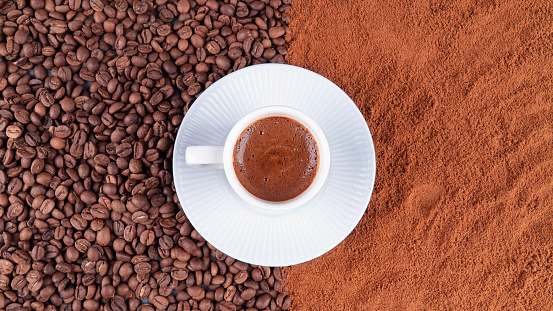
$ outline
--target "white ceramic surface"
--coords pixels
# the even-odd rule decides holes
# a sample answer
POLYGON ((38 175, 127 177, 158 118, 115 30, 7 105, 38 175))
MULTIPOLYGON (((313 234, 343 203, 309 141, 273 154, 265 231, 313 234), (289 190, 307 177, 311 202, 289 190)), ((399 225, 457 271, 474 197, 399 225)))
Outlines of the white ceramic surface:
POLYGON ((290 65, 274 64, 264 64, 247 67, 224 77, 208 88, 194 103, 183 120, 176 139, 173 162, 173 176, 178 197, 186 215, 198 232, 215 247, 232 257, 248 263, 269 266, 286 266, 300 263, 316 258, 336 246, 354 229, 366 210, 373 188, 376 168, 374 147, 370 133, 363 116, 347 94, 329 80, 311 71, 290 65), (305 113, 319 125, 327 139, 331 156, 330 170, 325 184, 314 198, 302 206, 289 210, 277 211, 260 209, 241 199, 230 186, 223 170, 209 170, 190 167, 185 162, 185 151, 188 146, 209 145, 223 145, 229 132, 236 122, 249 113, 259 108, 273 105, 289 106, 305 113))
POLYGON ((189 146, 186 150, 185 160, 187 165, 199 168, 211 169, 215 168, 220 169, 224 169, 229 184, 240 197, 253 205, 264 209, 281 211, 298 207, 309 201, 317 194, 324 184, 328 175, 330 164, 330 153, 328 143, 322 130, 311 118, 296 109, 286 106, 268 106, 252 111, 237 122, 230 131, 225 141, 224 146, 189 146), (312 183, 305 191, 295 198, 281 202, 271 202, 258 198, 245 189, 238 179, 233 166, 234 150, 236 142, 245 129, 254 122, 261 119, 277 116, 290 118, 299 122, 308 129, 317 143, 319 164, 317 168, 317 173, 312 183))

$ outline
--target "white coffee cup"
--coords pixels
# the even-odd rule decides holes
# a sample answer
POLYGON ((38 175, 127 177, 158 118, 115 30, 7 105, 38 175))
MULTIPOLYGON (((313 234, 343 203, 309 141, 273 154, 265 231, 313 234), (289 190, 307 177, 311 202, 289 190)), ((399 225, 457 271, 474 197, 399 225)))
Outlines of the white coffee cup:
POLYGON ((224 169, 226 177, 232 188, 242 199, 260 208, 271 210, 282 210, 294 208, 302 205, 310 200, 317 194, 324 184, 329 172, 330 164, 330 153, 328 143, 322 130, 313 120, 303 113, 298 110, 289 107, 276 105, 262 108, 253 111, 238 121, 232 128, 227 136, 224 146, 190 146, 186 148, 186 153, 185 157, 187 165, 202 169, 224 169), (310 186, 301 194, 287 201, 277 202, 266 201, 255 196, 243 187, 237 177, 233 166, 234 148, 237 141, 244 130, 253 123, 257 121, 269 117, 286 117, 295 120, 304 126, 312 135, 318 147, 318 168, 314 179, 310 186))

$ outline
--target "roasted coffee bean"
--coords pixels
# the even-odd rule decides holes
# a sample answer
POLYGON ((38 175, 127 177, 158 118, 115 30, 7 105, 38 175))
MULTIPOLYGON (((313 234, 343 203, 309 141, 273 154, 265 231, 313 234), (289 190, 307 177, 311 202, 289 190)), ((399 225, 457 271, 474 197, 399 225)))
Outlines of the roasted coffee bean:
POLYGON ((130 242, 132 242, 136 236, 137 233, 136 228, 135 226, 129 225, 125 227, 124 232, 124 237, 125 241, 130 242))
POLYGON ((21 136, 23 132, 21 128, 15 125, 11 125, 7 127, 5 131, 7 137, 15 139, 21 136))
POLYGON ((152 245, 155 243, 155 232, 154 234, 153 230, 144 230, 140 236, 140 241, 142 244, 147 246, 152 245))
POLYGON ((36 155, 36 151, 34 148, 30 147, 24 147, 17 150, 16 153, 19 157, 27 159, 31 159, 35 157, 36 155))
POLYGON ((91 244, 88 240, 84 239, 80 239, 76 241, 75 242, 75 248, 81 253, 85 253, 90 248, 91 244))
POLYGON ((150 273, 151 269, 151 265, 149 263, 145 262, 141 262, 136 264, 135 263, 134 270, 137 274, 145 274, 150 273))
POLYGON ((237 310, 237 306, 231 302, 229 301, 224 300, 220 302, 219 307, 221 311, 235 311, 237 310))
POLYGON ((66 23, 63 21, 59 20, 55 20, 51 22, 50 27, 50 31, 55 34, 62 34, 66 32, 68 28, 66 23))
POLYGON ((109 156, 105 154, 97 154, 94 158, 94 162, 98 165, 105 167, 106 166, 109 164, 110 160, 109 156))
POLYGON ((55 203, 54 201, 50 199, 47 199, 41 202, 43 203, 41 204, 39 209, 42 214, 46 215, 51 213, 55 207, 55 203))
POLYGON ((10 284, 10 278, 6 275, 0 274, 0 286, 3 287, 8 287, 10 284))
POLYGON ((21 249, 17 249, 19 250, 14 251, 12 255, 12 261, 16 263, 17 264, 21 264, 29 262, 31 260, 31 256, 25 251, 21 249))
POLYGON ((36 298, 36 300, 43 303, 50 299, 53 294, 55 293, 56 289, 53 285, 49 285, 41 290, 36 298))
POLYGON ((71 71, 68 67, 64 66, 63 66, 58 69, 58 75, 59 79, 63 82, 68 82, 70 81, 72 77, 72 73, 71 71))
POLYGON ((58 137, 52 137, 54 138, 50 139, 50 145, 53 149, 60 150, 65 148, 66 144, 66 140, 58 137))
POLYGON ((280 26, 278 27, 274 27, 269 29, 268 32, 269 37, 273 39, 284 35, 286 32, 285 28, 280 26))
POLYGON ((10 261, 5 259, 0 259, 0 274, 6 275, 11 274, 14 268, 14 264, 10 261))
POLYGON ((269 278, 271 274, 271 270, 270 267, 265 266, 261 266, 258 268, 260 268, 263 279, 265 279, 269 278))
POLYGON ((254 268, 251 273, 252 277, 253 280, 258 282, 262 280, 263 278, 263 276, 261 270, 258 268, 254 268))
POLYGON ((126 303, 125 303, 124 299, 120 296, 115 296, 115 297, 111 299, 111 301, 110 306, 113 311, 126 311, 127 309, 126 303))
POLYGON ((88 224, 88 221, 80 214, 76 214, 71 217, 70 222, 73 227, 78 230, 84 230, 88 224))
POLYGON ((259 309, 264 309, 268 307, 271 301, 271 296, 268 294, 263 294, 256 299, 256 302, 255 307, 259 309))
POLYGON ((165 309, 168 307, 169 303, 168 299, 162 296, 156 296, 153 298, 153 302, 152 302, 155 307, 159 309, 165 309))
POLYGON ((247 271, 241 271, 235 275, 234 280, 237 284, 241 284, 245 282, 247 280, 248 276, 248 275, 247 271))
POLYGON ((147 214, 145 212, 141 211, 136 211, 132 216, 132 220, 136 223, 143 223, 147 222, 149 218, 147 214))
POLYGON ((111 78, 110 74, 106 71, 99 71, 100 72, 96 73, 96 76, 95 76, 97 83, 104 87, 107 87, 108 83, 109 82, 111 78))
POLYGON ((31 252, 31 258, 36 261, 39 261, 43 259, 45 255, 46 250, 45 250, 44 246, 39 244, 39 245, 34 246, 31 252))
POLYGON ((252 45, 251 49, 251 53, 252 57, 257 58, 263 57, 262 56, 264 51, 264 47, 262 43, 258 41, 255 41, 252 45))
POLYGON ((177 203, 170 164, 175 136, 189 106, 207 88, 226 74, 252 64, 283 61, 286 54, 290 1, 142 1, 69 0, 63 3, 33 0, 0 3, 0 22, 3 32, 0 36, 0 86, 5 106, 0 108, 0 158, 4 167, 0 172, 0 251, 0 307, 5 298, 14 303, 8 310, 23 307, 27 309, 98 310, 105 306, 112 310, 236 310, 264 306, 264 295, 270 295, 268 309, 289 308, 291 297, 276 294, 285 276, 282 270, 250 266, 218 252, 195 231, 177 203), (149 299, 150 305, 140 305, 139 299, 149 299), (174 288, 179 292, 176 299, 171 294, 174 288))
POLYGON ((126 157, 130 155, 133 151, 133 148, 131 144, 129 143, 123 143, 116 147, 116 154, 120 157, 126 157))
POLYGON ((97 202, 97 196, 94 192, 90 191, 83 191, 80 196, 81 199, 83 203, 88 204, 93 204, 97 202))
POLYGON ((189 274, 187 269, 185 268, 179 268, 175 267, 171 269, 171 274, 172 278, 178 281, 182 281, 186 279, 187 279, 188 275, 189 274))
POLYGON ((206 299, 201 300, 198 307, 199 307, 200 311, 213 311, 214 309, 214 305, 212 301, 210 299, 206 298, 206 299))
MULTIPOLYGON (((223 298, 227 301, 231 301, 233 300, 235 295, 237 291, 236 287, 233 285, 231 285, 226 287, 226 290, 223 298)), ((225 287, 224 285, 223 287, 225 287)))
POLYGON ((215 41, 210 41, 205 45, 205 49, 211 54, 218 54, 221 50, 220 45, 215 41))
POLYGON ((160 248, 169 250, 173 248, 174 244, 172 239, 169 236, 165 235, 160 238, 159 237, 159 242, 160 248))
POLYGON ((288 278, 281 267, 277 267, 273 269, 273 273, 274 275, 276 280, 280 281, 284 281, 288 278))
POLYGON ((93 159, 97 154, 97 145, 89 141, 87 142, 86 142, 84 146, 83 155, 85 159, 93 159))
POLYGON ((107 195, 115 195, 117 192, 117 188, 115 184, 111 183, 107 183, 102 186, 102 192, 107 195))
POLYGON ((54 137, 61 138, 68 138, 71 134, 72 131, 71 130, 68 126, 64 125, 60 125, 60 126, 55 127, 54 132, 53 130, 54 137))
POLYGON ((96 242, 101 246, 108 246, 111 240, 111 233, 109 228, 107 227, 103 227, 96 235, 96 242))
POLYGON ((37 145, 41 144, 41 139, 40 135, 36 132, 32 131, 34 132, 27 132, 25 135, 25 141, 29 146, 34 147, 39 146, 37 145))
POLYGON ((15 111, 14 116, 17 121, 23 124, 28 124, 30 121, 30 114, 27 110, 21 109, 19 109, 15 111))
POLYGON ((67 263, 63 262, 56 264, 56 270, 57 270, 63 273, 67 273, 71 272, 71 265, 67 263))
POLYGON ((256 294, 256 290, 252 288, 247 288, 249 289, 245 289, 241 294, 241 298, 246 301, 252 299, 256 294))

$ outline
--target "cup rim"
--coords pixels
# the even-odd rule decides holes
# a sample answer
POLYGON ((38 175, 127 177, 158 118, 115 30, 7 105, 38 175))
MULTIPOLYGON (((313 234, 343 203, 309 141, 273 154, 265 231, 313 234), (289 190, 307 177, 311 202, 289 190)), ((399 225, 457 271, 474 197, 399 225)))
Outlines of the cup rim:
POLYGON ((249 113, 237 122, 232 128, 228 135, 224 145, 223 154, 223 165, 226 177, 234 191, 243 199, 249 203, 265 210, 275 210, 280 211, 292 209, 300 206, 306 203, 310 200, 320 191, 326 180, 329 172, 330 164, 330 152, 328 143, 322 130, 315 121, 301 111, 290 107, 278 105, 273 105, 257 109, 249 113), (244 130, 246 128, 255 121, 272 116, 279 116, 291 118, 300 123, 309 130, 317 144, 319 155, 319 161, 317 171, 315 178, 309 187, 299 195, 286 201, 276 202, 266 201, 255 196, 243 187, 235 173, 233 161, 234 155, 234 147, 237 140, 244 130))

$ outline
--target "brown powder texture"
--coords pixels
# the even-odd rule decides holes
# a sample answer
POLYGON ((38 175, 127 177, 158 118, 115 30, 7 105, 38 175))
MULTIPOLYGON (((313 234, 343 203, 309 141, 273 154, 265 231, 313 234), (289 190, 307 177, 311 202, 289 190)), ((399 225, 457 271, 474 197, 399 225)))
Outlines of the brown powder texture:
POLYGON ((287 62, 325 75, 349 94, 364 115, 373 136, 377 159, 377 173, 374 192, 364 217, 348 238, 328 253, 309 262, 287 268, 294 310, 553 310, 553 2, 548 0, 526 1, 461 1, 293 0, 292 35, 287 62))

